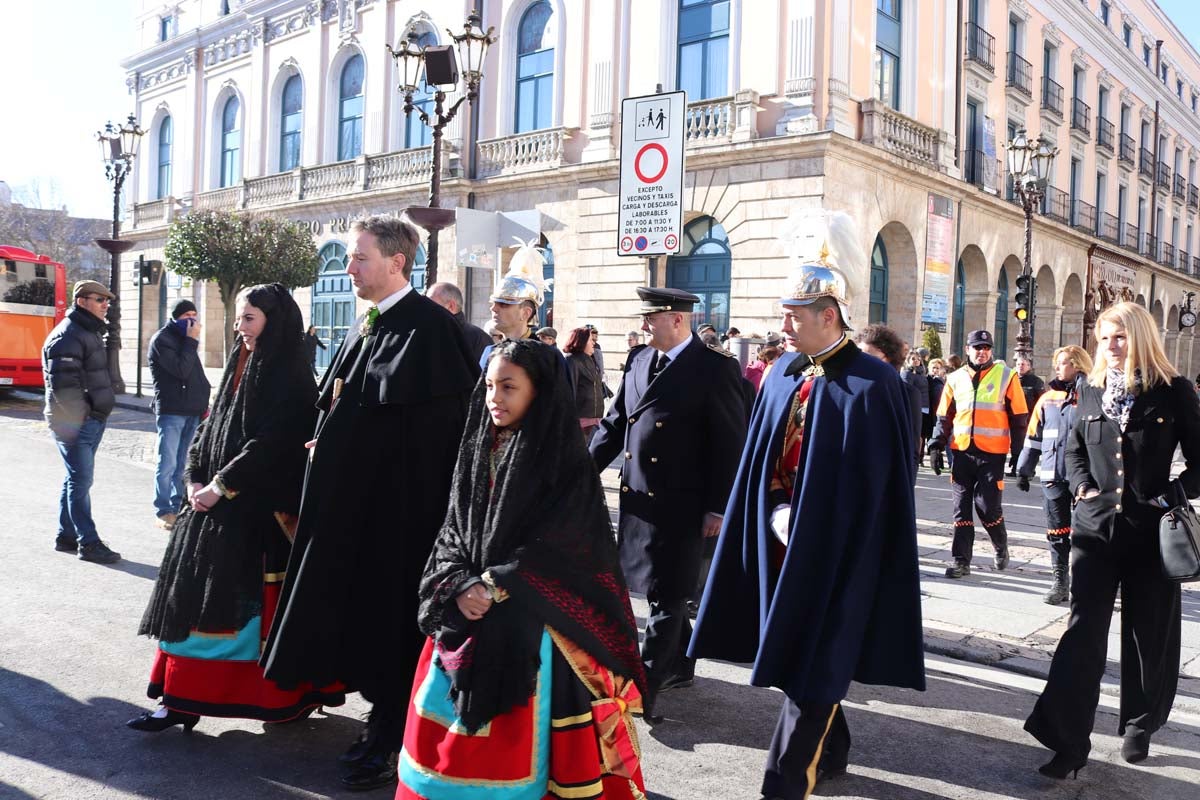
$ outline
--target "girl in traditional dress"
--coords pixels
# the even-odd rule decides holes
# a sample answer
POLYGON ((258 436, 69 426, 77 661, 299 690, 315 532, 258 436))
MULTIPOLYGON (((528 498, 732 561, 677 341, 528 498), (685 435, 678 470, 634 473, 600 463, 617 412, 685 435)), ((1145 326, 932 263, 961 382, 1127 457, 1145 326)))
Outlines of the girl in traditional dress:
POLYGON ((448 513, 422 580, 419 623, 429 637, 416 672, 399 769, 397 800, 455 800, 485 796, 490 800, 539 800, 563 797, 644 800, 639 748, 631 714, 640 711, 645 679, 637 645, 637 632, 599 478, 581 438, 572 396, 555 349, 527 339, 506 341, 496 348, 474 393, 457 464, 448 513))
POLYGON ((262 641, 270 625, 285 569, 306 461, 305 442, 311 437, 315 421, 316 388, 305 350, 301 312, 283 285, 251 286, 237 298, 237 343, 230 354, 212 413, 202 424, 189 452, 186 474, 188 504, 174 524, 155 586, 138 632, 160 640, 147 694, 163 703, 126 724, 137 731, 157 732, 178 724, 190 731, 202 716, 243 717, 278 723, 306 715, 319 705, 340 705, 345 699, 339 687, 319 689, 307 685, 284 691, 265 678, 258 663, 262 641))

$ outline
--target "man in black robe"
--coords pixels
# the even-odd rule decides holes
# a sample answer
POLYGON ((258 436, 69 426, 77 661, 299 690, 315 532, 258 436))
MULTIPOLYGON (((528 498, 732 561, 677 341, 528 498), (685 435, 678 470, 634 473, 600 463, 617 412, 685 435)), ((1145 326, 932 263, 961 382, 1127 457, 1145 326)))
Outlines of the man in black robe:
MULTIPOLYGON (((851 739, 841 704, 851 681, 920 689, 925 687, 913 492, 914 459, 908 400, 896 369, 862 352, 846 336, 849 301, 846 276, 825 261, 834 258, 823 244, 820 258, 797 271, 783 304, 783 332, 792 351, 780 357, 763 383, 730 499, 692 641, 690 656, 754 663, 751 684, 781 688, 786 696, 768 756, 761 794, 771 800, 807 799, 820 779, 845 771, 851 739)), ((830 234, 835 243, 856 237, 830 234)))
POLYGON ((361 736, 341 758, 345 787, 361 791, 394 782, 412 678, 424 639, 417 626, 418 587, 428 555, 444 517, 469 395, 479 372, 459 323, 443 308, 414 291, 409 281, 418 241, 416 231, 403 220, 374 216, 355 224, 356 241, 348 270, 358 296, 373 303, 344 340, 320 387, 318 420, 294 544, 276 616, 262 658, 267 677, 284 686, 310 681, 319 686, 341 680, 349 690, 358 690, 374 706, 361 736))
POLYGON ((448 311, 462 327, 469 348, 477 360, 486 348, 494 344, 492 337, 481 328, 469 322, 466 317, 464 309, 464 299, 461 291, 455 284, 447 282, 438 282, 429 287, 426 291, 426 296, 448 311))

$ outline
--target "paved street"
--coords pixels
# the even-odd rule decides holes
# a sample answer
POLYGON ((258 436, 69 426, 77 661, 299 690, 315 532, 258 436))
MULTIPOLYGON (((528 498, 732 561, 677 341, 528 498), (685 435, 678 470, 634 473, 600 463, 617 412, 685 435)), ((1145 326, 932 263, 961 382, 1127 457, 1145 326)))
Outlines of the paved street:
MULTIPOLYGON (((102 535, 125 559, 113 568, 86 564, 52 549, 62 466, 34 403, 0 392, 0 553, 0 798, 339 798, 333 759, 356 733, 365 706, 358 698, 301 723, 272 727, 249 721, 204 719, 191 736, 174 729, 158 735, 135 734, 122 723, 151 705, 143 691, 155 644, 134 635, 166 540, 152 522, 153 417, 123 408, 114 413, 98 458, 93 504, 102 535)), ((1150 760, 1130 767, 1119 758, 1112 677, 1100 701, 1092 761, 1076 781, 1052 782, 1033 771, 1048 756, 1020 727, 1032 705, 1067 611, 1040 603, 1049 580, 1039 496, 1011 491, 1005 496, 1014 545, 1014 569, 995 574, 981 536, 974 574, 967 581, 948 581, 940 576, 949 541, 949 484, 923 470, 917 492, 930 690, 922 693, 855 686, 846 705, 854 739, 850 774, 820 787, 819 797, 894 800, 1052 798, 1195 800, 1200 779, 1200 598, 1194 588, 1185 592, 1183 677, 1172 722, 1155 737, 1150 760)), ((748 669, 735 665, 702 661, 695 689, 665 693, 659 704, 668 721, 652 729, 639 725, 650 800, 754 800, 780 699, 778 692, 747 687, 748 669)))

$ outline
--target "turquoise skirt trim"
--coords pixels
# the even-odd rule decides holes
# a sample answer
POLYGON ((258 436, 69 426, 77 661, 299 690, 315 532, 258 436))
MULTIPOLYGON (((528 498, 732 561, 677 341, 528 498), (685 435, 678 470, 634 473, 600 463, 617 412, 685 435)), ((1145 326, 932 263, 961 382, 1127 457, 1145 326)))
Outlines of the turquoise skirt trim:
POLYGON ((169 655, 210 660, 235 661, 258 661, 260 656, 262 623, 261 616, 255 616, 235 636, 206 634, 193 632, 188 638, 180 642, 166 643, 160 642, 159 646, 161 650, 169 655))

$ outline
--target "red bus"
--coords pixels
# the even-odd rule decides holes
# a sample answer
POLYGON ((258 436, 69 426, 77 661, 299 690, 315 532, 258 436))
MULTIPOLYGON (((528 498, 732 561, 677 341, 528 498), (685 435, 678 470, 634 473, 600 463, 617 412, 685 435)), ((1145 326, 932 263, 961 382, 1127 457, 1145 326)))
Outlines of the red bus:
POLYGON ((64 265, 21 248, 0 245, 0 383, 0 387, 44 387, 41 360, 41 351, 46 338, 54 326, 63 319, 67 311, 66 271, 64 265))

